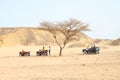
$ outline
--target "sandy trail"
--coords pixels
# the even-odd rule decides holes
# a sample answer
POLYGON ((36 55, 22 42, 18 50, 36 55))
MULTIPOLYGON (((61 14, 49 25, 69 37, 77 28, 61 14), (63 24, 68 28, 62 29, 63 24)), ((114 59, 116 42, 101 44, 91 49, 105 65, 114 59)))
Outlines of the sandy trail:
POLYGON ((17 47, 6 47, 0 48, 0 80, 120 80, 120 52, 119 47, 110 47, 105 49, 101 49, 101 53, 98 55, 82 55, 81 48, 66 48, 63 53, 63 55, 62 57, 58 57, 58 53, 59 47, 52 46, 52 55, 47 57, 43 56, 42 57, 36 56, 35 52, 40 48, 42 47, 40 46, 33 46, 25 47, 19 46, 17 47), (29 57, 20 57, 18 56, 18 52, 23 49, 32 51, 31 52, 31 56, 29 57))

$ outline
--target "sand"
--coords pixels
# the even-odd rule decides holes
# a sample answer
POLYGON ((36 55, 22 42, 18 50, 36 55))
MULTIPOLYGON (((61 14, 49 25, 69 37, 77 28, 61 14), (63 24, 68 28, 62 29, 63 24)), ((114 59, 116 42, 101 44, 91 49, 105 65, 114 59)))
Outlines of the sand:
POLYGON ((27 47, 20 46, 16 46, 14 47, 4 47, 0 48, 0 80, 120 80, 120 50, 119 48, 120 46, 116 47, 114 47, 108 46, 110 47, 103 49, 102 47, 100 54, 96 55, 83 55, 81 51, 83 49, 78 47, 74 48, 65 48, 63 52, 63 56, 59 57, 58 55, 59 49, 59 47, 55 46, 51 46, 52 52, 51 51, 51 56, 36 56, 36 51, 42 47, 40 46, 25 46, 27 47), (19 51, 23 50, 23 49, 27 51, 31 51, 31 56, 27 57, 19 57, 18 55, 19 51))

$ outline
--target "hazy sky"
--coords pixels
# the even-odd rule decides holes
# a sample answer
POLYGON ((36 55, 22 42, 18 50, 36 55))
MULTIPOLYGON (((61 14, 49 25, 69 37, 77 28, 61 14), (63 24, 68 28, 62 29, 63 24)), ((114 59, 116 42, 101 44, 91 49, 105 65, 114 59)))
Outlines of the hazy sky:
POLYGON ((120 0, 0 0, 0 27, 25 27, 31 27, 33 26, 38 27, 40 23, 40 22, 45 21, 57 22, 67 20, 71 18, 75 18, 87 24, 89 24, 89 28, 93 31, 85 33, 90 37, 97 38, 109 39, 113 39, 120 38, 120 0))

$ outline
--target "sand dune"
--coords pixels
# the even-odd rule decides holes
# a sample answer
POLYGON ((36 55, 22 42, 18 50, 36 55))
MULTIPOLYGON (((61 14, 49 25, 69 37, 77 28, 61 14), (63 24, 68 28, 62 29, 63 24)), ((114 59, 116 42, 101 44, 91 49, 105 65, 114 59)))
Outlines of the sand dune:
MULTIPOLYGON (((1 28, 0 31, 0 46, 15 46, 19 45, 26 46, 33 46, 48 45, 56 45, 56 44, 51 34, 46 31, 41 30, 43 29, 33 28, 26 28, 22 27, 24 28, 1 28)), ((104 45, 108 46, 111 45, 119 46, 120 45, 120 41, 119 39, 115 40, 109 40, 97 39, 93 39, 82 33, 81 33, 78 35, 78 39, 74 41, 73 41, 67 46, 70 47, 84 47, 91 43, 99 44, 99 46, 104 47, 105 47, 104 45)), ((60 38, 64 37, 61 35, 58 36, 62 36, 60 38)))

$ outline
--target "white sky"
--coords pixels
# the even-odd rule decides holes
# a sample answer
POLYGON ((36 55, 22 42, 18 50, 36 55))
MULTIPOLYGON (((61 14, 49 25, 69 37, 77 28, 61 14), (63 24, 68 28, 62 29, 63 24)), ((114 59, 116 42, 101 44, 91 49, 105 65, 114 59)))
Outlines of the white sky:
POLYGON ((0 0, 0 27, 38 27, 40 23, 40 22, 45 21, 57 22, 67 20, 71 18, 75 18, 87 24, 89 24, 89 27, 92 31, 86 33, 89 37, 98 38, 109 39, 113 39, 120 38, 120 0, 0 0))

